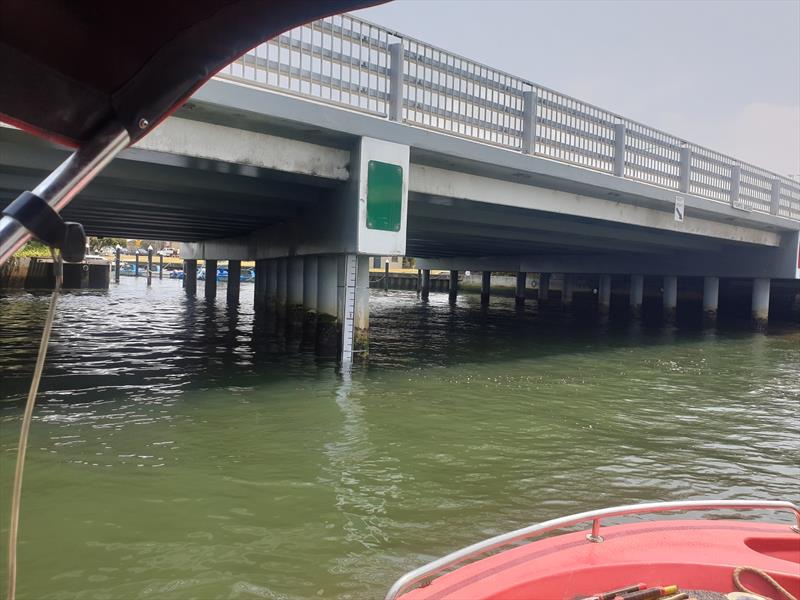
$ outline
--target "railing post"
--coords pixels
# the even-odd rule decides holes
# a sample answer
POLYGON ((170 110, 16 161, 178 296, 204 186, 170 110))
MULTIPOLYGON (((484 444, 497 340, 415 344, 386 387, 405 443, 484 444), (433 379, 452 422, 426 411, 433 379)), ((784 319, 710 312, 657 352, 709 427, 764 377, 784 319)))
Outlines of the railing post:
POLYGON ((772 180, 771 195, 770 214, 775 215, 779 215, 780 208, 780 204, 781 188, 782 187, 781 180, 777 178, 772 180))
POLYGON ((730 203, 733 208, 739 208, 740 190, 740 186, 741 168, 738 164, 731 167, 730 184, 730 203))
POLYGON ((389 44, 390 63, 389 78, 389 119, 398 122, 402 122, 403 91, 404 71, 404 59, 403 46, 402 42, 389 44))
POLYGON ((521 149, 523 153, 530 154, 535 153, 536 130, 537 108, 537 96, 534 90, 523 92, 523 125, 522 132, 521 149))
POLYGON ((619 122, 614 125, 614 144, 613 167, 613 174, 620 177, 624 177, 626 136, 626 127, 624 122, 619 122))
POLYGON ((681 146, 679 151, 680 153, 679 158, 680 162, 679 171, 679 191, 685 193, 689 193, 691 177, 691 159, 692 153, 691 148, 687 145, 681 146))

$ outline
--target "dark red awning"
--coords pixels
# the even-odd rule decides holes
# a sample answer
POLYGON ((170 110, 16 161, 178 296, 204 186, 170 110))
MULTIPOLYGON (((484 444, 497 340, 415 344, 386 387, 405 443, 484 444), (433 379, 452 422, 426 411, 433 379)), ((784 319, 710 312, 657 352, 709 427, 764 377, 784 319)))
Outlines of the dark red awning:
POLYGON ((214 73, 256 45, 298 25, 333 14, 377 4, 383 0, 0 0, 0 119, 68 145, 77 146, 90 139, 99 127, 115 122, 126 128, 133 143, 178 107, 214 73))

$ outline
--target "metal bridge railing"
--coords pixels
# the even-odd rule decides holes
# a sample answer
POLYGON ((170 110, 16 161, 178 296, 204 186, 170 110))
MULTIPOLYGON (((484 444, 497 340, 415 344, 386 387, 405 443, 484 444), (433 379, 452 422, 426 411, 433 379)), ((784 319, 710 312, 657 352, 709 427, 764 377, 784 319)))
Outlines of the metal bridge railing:
POLYGON ((299 27, 258 46, 220 71, 220 77, 243 81, 405 123, 570 164, 725 203, 742 210, 761 212, 800 221, 800 183, 713 151, 571 97, 349 15, 336 15, 299 27))

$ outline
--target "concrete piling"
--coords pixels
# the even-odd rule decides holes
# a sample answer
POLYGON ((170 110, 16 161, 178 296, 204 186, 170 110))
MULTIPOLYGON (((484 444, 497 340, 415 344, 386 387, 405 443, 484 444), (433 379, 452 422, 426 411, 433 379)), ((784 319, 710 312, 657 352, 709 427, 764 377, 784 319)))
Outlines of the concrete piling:
POLYGON ((539 273, 538 300, 540 304, 547 303, 549 299, 549 295, 551 274, 549 273, 539 273))
POLYGON ((755 326, 760 329, 766 327, 768 321, 769 311, 771 282, 769 278, 757 278, 753 280, 751 308, 752 318, 755 326))
POLYGON ((135 255, 134 274, 135 278, 139 276, 139 260, 140 254, 139 250, 136 250, 135 255))
POLYGON ((641 309, 643 300, 644 284, 644 275, 630 275, 630 285, 629 296, 631 313, 635 316, 639 316, 641 313, 641 309))
POLYGON ((273 312, 276 310, 278 294, 278 265, 277 260, 273 259, 264 260, 265 268, 264 296, 266 309, 273 312))
POLYGON ((303 292, 302 305, 306 318, 314 318, 317 312, 318 284, 318 258, 315 256, 309 256, 304 258, 303 273, 303 292))
POLYGON ((608 315, 610 311, 612 284, 612 280, 610 275, 601 275, 599 279, 598 288, 598 310, 601 315, 608 315))
POLYGON ((575 283, 574 276, 565 273, 563 276, 562 287, 562 306, 564 310, 570 310, 573 304, 574 290, 574 285, 575 283))
POLYGON ((226 298, 229 304, 238 304, 240 291, 241 265, 241 260, 228 260, 228 277, 226 298))
POLYGON ((302 320, 303 312, 303 305, 304 261, 303 257, 293 257, 287 260, 287 298, 286 302, 287 308, 287 316, 290 320, 295 321, 302 320))
POLYGON ((206 259, 205 262, 205 296, 206 300, 211 301, 215 300, 217 291, 217 271, 218 261, 206 259))
POLYGON ((276 305, 279 315, 283 314, 287 306, 288 282, 288 260, 285 258, 279 258, 276 263, 277 265, 277 286, 276 305))
POLYGON ((164 265, 164 256, 163 254, 159 254, 159 280, 163 279, 164 265))
POLYGON ((489 303, 491 287, 491 271, 482 271, 481 290, 481 304, 486 305, 489 303))
POLYGON ((663 281, 663 310, 664 320, 669 323, 673 323, 676 319, 677 307, 677 293, 678 289, 676 276, 664 276, 663 281))
POLYGON ((264 305, 266 295, 267 275, 267 260, 263 259, 259 259, 255 261, 254 303, 255 307, 258 308, 264 305))
POLYGON ((147 285, 151 287, 152 281, 152 277, 153 255, 153 249, 151 245, 148 249, 147 272, 147 285))
POLYGON ((384 266, 384 275, 383 284, 384 292, 388 292, 389 288, 389 262, 387 261, 384 266))
POLYGON ((318 258, 317 297, 317 342, 319 347, 325 349, 335 348, 338 343, 338 255, 323 255, 318 258))
POLYGON ((450 304, 455 304, 457 300, 458 290, 458 284, 459 270, 450 270, 449 277, 449 284, 448 295, 450 304))
POLYGON ((197 282, 197 260, 192 259, 184 260, 184 288, 187 294, 193 296, 196 294, 197 282))
POLYGON ((518 272, 516 280, 515 299, 516 306, 520 307, 524 306, 526 294, 527 272, 518 272))
MULTIPOLYGON (((354 320, 354 348, 362 358, 367 356, 369 348, 369 256, 357 256, 357 269, 354 320)), ((428 272, 428 282, 430 280, 429 271, 428 272)))
POLYGON ((712 324, 716 322, 718 308, 719 292, 719 278, 712 276, 704 277, 703 298, 703 319, 706 324, 712 324))
POLYGON ((428 301, 430 292, 430 269, 423 269, 421 272, 421 299, 424 301, 428 301))
POLYGON ((119 284, 120 278, 120 271, 121 247, 117 245, 115 252, 115 282, 119 284))

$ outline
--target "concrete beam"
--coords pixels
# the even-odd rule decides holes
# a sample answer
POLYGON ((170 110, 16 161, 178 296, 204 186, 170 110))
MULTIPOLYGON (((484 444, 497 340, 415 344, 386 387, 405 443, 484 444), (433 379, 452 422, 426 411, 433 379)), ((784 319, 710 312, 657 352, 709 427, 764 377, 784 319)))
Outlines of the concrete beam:
POLYGON ((348 151, 257 132, 181 118, 170 117, 134 145, 134 149, 241 164, 283 172, 344 181, 349 178, 348 167, 351 155, 348 151))
POLYGON ((668 210, 657 210, 631 204, 505 181, 416 164, 411 165, 410 188, 411 192, 446 198, 455 198, 509 206, 616 223, 645 227, 674 232, 766 246, 780 246, 780 235, 774 232, 702 219, 687 213, 683 222, 675 222, 671 205, 668 210))

